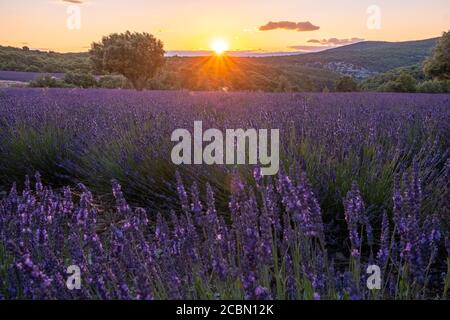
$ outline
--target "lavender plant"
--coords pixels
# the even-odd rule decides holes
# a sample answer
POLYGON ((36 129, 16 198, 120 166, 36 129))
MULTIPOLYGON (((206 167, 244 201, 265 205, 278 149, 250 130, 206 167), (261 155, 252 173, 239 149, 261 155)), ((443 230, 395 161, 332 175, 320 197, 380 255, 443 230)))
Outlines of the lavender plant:
POLYGON ((0 92, 0 299, 377 299, 447 299, 450 280, 448 246, 449 226, 448 149, 449 95, 346 94, 193 93, 185 92, 135 92, 123 90, 73 90, 7 89, 0 92), (281 173, 272 177, 262 177, 259 169, 248 166, 175 166, 170 163, 170 134, 176 128, 191 128, 194 120, 202 120, 204 126, 218 128, 280 128, 281 173), (367 286, 367 267, 374 264, 381 268, 381 289, 371 290, 367 286), (66 284, 69 265, 77 265, 81 272, 81 290, 69 290, 66 284))
POLYGON ((212 187, 206 185, 207 199, 205 204, 199 198, 196 184, 188 192, 178 174, 178 193, 183 205, 169 216, 156 215, 141 208, 130 208, 117 181, 111 182, 116 205, 112 212, 99 212, 94 197, 84 185, 78 185, 78 193, 67 188, 58 193, 42 183, 37 173, 35 188, 26 187, 20 195, 15 185, 0 203, 0 234, 2 270, 1 295, 7 299, 201 299, 302 299, 427 298, 436 297, 447 298, 448 278, 439 277, 439 270, 448 266, 447 258, 438 254, 438 250, 444 246, 438 216, 414 217, 409 206, 412 200, 417 207, 421 203, 406 196, 419 186, 413 175, 400 200, 395 200, 394 226, 391 238, 387 214, 383 214, 382 230, 377 259, 383 268, 382 287, 376 295, 363 285, 366 264, 371 258, 363 249, 363 238, 357 230, 359 224, 365 223, 361 197, 355 184, 345 200, 350 246, 347 260, 359 262, 343 265, 335 263, 326 243, 321 209, 305 176, 293 179, 282 173, 276 181, 264 181, 256 168, 255 176, 258 186, 254 187, 244 184, 238 175, 233 178, 233 191, 229 204, 229 223, 216 211, 212 187), (79 265, 83 281, 81 290, 68 290, 65 284, 67 265, 79 265), (107 214, 114 216, 114 221, 99 227, 107 214), (391 281, 397 282, 391 290, 391 281))

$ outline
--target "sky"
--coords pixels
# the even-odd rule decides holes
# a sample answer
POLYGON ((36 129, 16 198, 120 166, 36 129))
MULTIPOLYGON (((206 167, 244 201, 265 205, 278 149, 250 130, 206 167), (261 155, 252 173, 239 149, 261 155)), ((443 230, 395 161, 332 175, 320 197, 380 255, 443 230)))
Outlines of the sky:
POLYGON ((210 50, 212 42, 218 39, 226 43, 229 51, 258 52, 312 51, 366 40, 405 41, 436 37, 450 29, 450 0, 275 0, 230 0, 226 1, 198 0, 46 0, 0 0, 0 44, 18 47, 27 46, 33 49, 48 50, 63 52, 78 52, 88 50, 92 42, 101 40, 102 36, 116 32, 133 31, 150 33, 163 41, 166 50, 210 50))

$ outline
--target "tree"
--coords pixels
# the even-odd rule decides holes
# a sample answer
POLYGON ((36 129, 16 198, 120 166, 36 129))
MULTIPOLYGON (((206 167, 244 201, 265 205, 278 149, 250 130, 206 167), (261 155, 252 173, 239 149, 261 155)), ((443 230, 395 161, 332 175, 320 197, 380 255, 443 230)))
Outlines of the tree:
POLYGON ((420 83, 417 87, 417 92, 430 93, 450 93, 450 80, 430 80, 420 83))
POLYGON ((278 86, 276 91, 279 92, 289 92, 290 90, 290 83, 288 79, 283 75, 280 75, 278 78, 278 86))
POLYGON ((115 33, 103 38, 101 42, 92 44, 90 49, 91 61, 96 72, 100 72, 117 73, 121 74, 129 80, 135 89, 142 90, 148 81, 156 74, 157 70, 163 66, 164 62, 164 56, 163 43, 152 35, 145 33, 132 33, 129 31, 119 34, 115 33))
POLYGON ((416 85, 417 83, 415 79, 412 75, 405 71, 404 71, 400 73, 400 74, 396 80, 396 81, 398 85, 399 92, 415 92, 416 90, 416 85))
POLYGON ((395 80, 391 80, 386 83, 379 88, 379 91, 396 92, 416 92, 416 88, 417 82, 415 78, 409 73, 406 71, 402 71, 397 77, 395 80))
POLYGON ((425 74, 433 78, 440 80, 450 80, 450 31, 446 32, 445 31, 443 35, 439 40, 435 48, 434 48, 432 56, 428 58, 424 64, 424 68, 423 70, 425 74))
POLYGON ((343 76, 337 81, 336 86, 336 91, 341 92, 351 92, 358 91, 358 83, 350 76, 343 76))

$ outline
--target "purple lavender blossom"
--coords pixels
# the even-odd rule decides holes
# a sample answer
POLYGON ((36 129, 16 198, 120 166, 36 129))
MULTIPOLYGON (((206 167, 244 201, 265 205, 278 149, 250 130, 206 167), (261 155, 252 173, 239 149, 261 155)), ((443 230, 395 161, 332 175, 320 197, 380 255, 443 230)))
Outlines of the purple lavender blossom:
POLYGON ((389 219, 386 211, 384 211, 383 214, 382 225, 381 229, 380 244, 379 249, 377 255, 377 260, 379 265, 384 267, 386 264, 389 254, 390 237, 389 224, 389 219))

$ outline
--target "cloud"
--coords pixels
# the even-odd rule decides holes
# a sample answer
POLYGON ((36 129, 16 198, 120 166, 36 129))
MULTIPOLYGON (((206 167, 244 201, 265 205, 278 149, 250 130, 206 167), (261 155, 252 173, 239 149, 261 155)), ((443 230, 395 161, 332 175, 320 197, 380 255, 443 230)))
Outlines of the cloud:
POLYGON ((355 43, 360 42, 365 40, 363 39, 354 37, 350 39, 344 39, 332 38, 319 40, 317 39, 312 39, 308 41, 308 43, 312 43, 324 45, 338 46, 339 45, 346 45, 355 43))
POLYGON ((92 2, 87 0, 48 0, 48 2, 54 5, 83 5, 83 6, 92 4, 92 2))
POLYGON ((341 46, 355 43, 360 42, 365 40, 363 39, 354 37, 349 39, 344 39, 332 38, 319 40, 317 39, 312 39, 307 41, 307 42, 315 45, 297 45, 289 46, 289 48, 304 52, 315 52, 335 48, 341 46))
POLYGON ((319 46, 301 45, 296 45, 292 46, 289 46, 288 48, 303 52, 315 52, 324 50, 329 49, 335 47, 333 46, 329 46, 331 47, 325 46, 319 46))
POLYGON ((320 27, 314 25, 310 22, 309 21, 305 22, 295 22, 285 21, 273 22, 271 21, 266 24, 260 27, 259 30, 262 31, 266 31, 278 29, 293 30, 299 32, 312 31, 320 29, 320 27))
POLYGON ((61 1, 75 4, 81 4, 84 2, 80 0, 63 0, 61 1))

